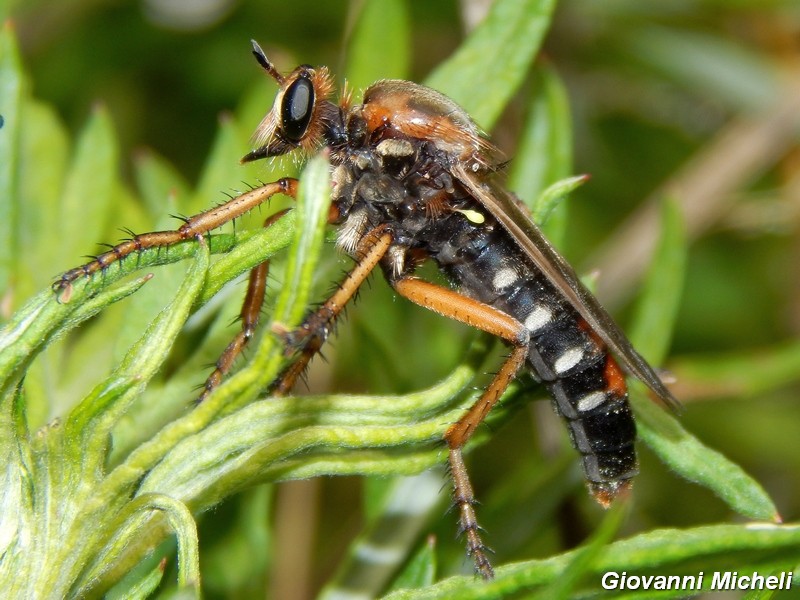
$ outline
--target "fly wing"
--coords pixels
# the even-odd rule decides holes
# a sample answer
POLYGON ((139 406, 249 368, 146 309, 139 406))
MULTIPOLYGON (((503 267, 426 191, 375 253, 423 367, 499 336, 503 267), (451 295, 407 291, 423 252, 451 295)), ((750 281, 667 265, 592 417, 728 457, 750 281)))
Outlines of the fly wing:
POLYGON ((667 389, 655 371, 634 348, 624 333, 595 297, 580 281, 572 267, 557 251, 520 207, 514 197, 491 179, 478 178, 464 167, 456 166, 452 172, 467 189, 501 224, 525 253, 530 257, 548 279, 563 295, 620 360, 625 369, 648 386, 665 405, 674 410, 679 410, 680 404, 667 389))

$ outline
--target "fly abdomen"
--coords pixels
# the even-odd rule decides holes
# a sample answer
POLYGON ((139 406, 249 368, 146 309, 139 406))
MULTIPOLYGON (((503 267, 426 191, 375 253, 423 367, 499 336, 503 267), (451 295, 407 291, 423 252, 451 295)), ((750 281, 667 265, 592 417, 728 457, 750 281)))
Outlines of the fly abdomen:
POLYGON ((619 493, 638 472, 634 444, 636 433, 635 423, 628 401, 627 391, 621 371, 612 356, 605 353, 601 360, 596 361, 585 369, 554 381, 548 384, 558 412, 566 421, 573 445, 581 455, 586 479, 593 494, 605 506, 619 493))
POLYGON ((432 253, 441 266, 466 294, 513 316, 530 331, 531 341, 527 361, 534 375, 549 388, 557 411, 566 422, 573 445, 581 455, 586 479, 593 494, 602 504, 608 504, 637 472, 634 444, 636 432, 632 413, 629 406, 624 376, 613 357, 575 309, 564 300, 545 276, 524 257, 505 231, 491 222, 475 227, 457 214, 439 223, 440 240, 432 253))
POLYGON ((495 305, 502 305, 531 332, 531 345, 528 352, 528 361, 533 371, 549 388, 557 411, 566 422, 573 445, 582 457, 585 476, 594 495, 600 502, 607 504, 637 472, 634 444, 636 434, 634 421, 629 405, 624 377, 616 362, 578 314, 555 295, 550 285, 540 272, 522 278, 509 287, 509 293, 495 300, 495 305))

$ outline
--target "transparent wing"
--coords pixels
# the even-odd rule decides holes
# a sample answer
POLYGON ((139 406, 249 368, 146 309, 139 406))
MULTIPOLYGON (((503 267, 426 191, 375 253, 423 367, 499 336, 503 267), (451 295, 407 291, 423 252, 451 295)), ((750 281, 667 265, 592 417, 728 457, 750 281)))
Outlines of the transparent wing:
POLYGON ((500 223, 509 233, 522 250, 530 257, 548 279, 563 295, 618 358, 626 370, 648 386, 667 407, 678 411, 680 404, 667 389, 656 372, 640 354, 635 350, 625 334, 590 291, 582 284, 572 267, 557 251, 520 207, 516 199, 501 186, 490 178, 478 178, 464 167, 458 166, 453 169, 453 173, 467 189, 500 223))

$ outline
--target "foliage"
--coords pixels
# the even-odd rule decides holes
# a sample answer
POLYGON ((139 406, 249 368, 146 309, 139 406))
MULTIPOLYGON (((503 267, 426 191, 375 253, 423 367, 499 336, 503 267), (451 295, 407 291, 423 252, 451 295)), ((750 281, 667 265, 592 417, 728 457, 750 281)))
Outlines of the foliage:
POLYGON ((748 41, 730 37, 727 23, 756 21, 781 33, 800 17, 790 3, 720 5, 710 0, 668 9, 631 2, 562 4, 556 17, 548 0, 498 0, 486 19, 445 59, 458 36, 453 5, 371 0, 350 15, 345 73, 360 87, 372 80, 432 71, 428 81, 463 104, 510 151, 510 183, 570 257, 584 257, 642 196, 651 195, 637 229, 620 228, 588 264, 604 265, 597 286, 611 304, 622 305, 632 283, 644 276, 642 291, 627 308, 630 336, 650 361, 670 367, 686 412, 676 420, 633 385, 632 398, 645 451, 635 499, 602 517, 586 500, 566 438, 532 430, 521 400, 543 394, 528 381, 519 382, 474 441, 472 463, 488 539, 497 552, 497 580, 487 585, 471 576, 450 515, 443 517, 441 479, 424 471, 442 463, 441 434, 472 400, 499 358, 487 340, 393 300, 377 280, 351 312, 330 355, 334 386, 321 388, 312 370, 310 395, 280 399, 261 397, 284 360, 270 324, 296 324, 342 265, 322 253, 328 169, 320 157, 305 166, 299 207, 266 231, 258 227, 262 215, 167 251, 147 251, 78 284, 60 303, 49 285, 60 270, 71 268, 93 240, 112 240, 120 225, 139 231, 175 227, 169 214, 193 214, 220 200, 219 192, 291 172, 293 164, 235 166, 273 91, 260 80, 236 111, 222 118, 210 151, 191 118, 233 103, 255 66, 246 59, 248 37, 269 38, 268 52, 283 69, 295 65, 283 52, 292 47, 300 62, 327 62, 346 17, 327 2, 310 16, 300 2, 264 16, 249 2, 189 39, 207 53, 184 55, 173 32, 143 22, 116 30, 108 25, 134 8, 95 9, 97 36, 85 35, 93 20, 75 21, 50 2, 30 2, 14 11, 26 59, 20 60, 13 24, 5 23, 0 40, 0 292, 0 454, 4 463, 0 512, 0 587, 13 597, 145 596, 176 591, 188 595, 263 596, 266 572, 275 596, 282 576, 331 594, 361 582, 367 596, 495 598, 536 592, 545 597, 600 597, 602 572, 693 574, 702 570, 787 571, 800 562, 797 527, 773 522, 797 517, 797 388, 800 345, 791 331, 790 249, 797 229, 788 205, 798 169, 788 160, 775 169, 797 123, 797 90, 775 75, 789 61, 753 30, 748 41), (326 484, 330 494, 351 498, 331 507, 315 546, 289 572, 271 543, 287 543, 279 527, 292 509, 268 521, 273 487, 246 488, 267 482, 352 473, 366 476, 363 492, 345 491, 348 479, 326 484), (272 256, 273 272, 264 332, 238 370, 208 401, 193 407, 194 388, 232 334, 241 286, 225 285, 272 256), (183 57, 180 86, 156 86, 161 97, 175 94, 186 108, 165 116, 146 100, 152 80, 95 87, 129 58, 141 69, 149 53, 129 49, 142 41, 160 49, 162 76, 174 55, 183 57), (109 105, 96 104, 74 143, 54 107, 34 98, 33 87, 71 112, 64 73, 83 73, 88 93, 108 97, 109 105), (148 131, 154 122, 164 128, 147 142, 176 158, 179 168, 148 150, 129 165, 131 131, 148 131), (68 43, 48 61, 46 40, 60 26, 97 45, 89 62, 87 43, 68 43), (573 179, 572 118, 578 140, 576 162, 594 175, 567 204, 561 200, 585 179, 573 179), (364 563, 365 549, 379 547, 397 558, 386 566, 364 563), (356 492, 364 506, 364 525, 353 541, 353 503, 356 492), (732 514, 773 524, 735 523, 732 514), (176 577, 164 577, 165 559, 176 566, 176 577), (752 158, 722 153, 748 147, 752 158), (254 14, 269 32, 251 31, 254 14), (32 61, 34 86, 21 66, 32 61), (767 484, 774 501, 748 473, 767 484), (768 208, 784 218, 766 219, 768 208))

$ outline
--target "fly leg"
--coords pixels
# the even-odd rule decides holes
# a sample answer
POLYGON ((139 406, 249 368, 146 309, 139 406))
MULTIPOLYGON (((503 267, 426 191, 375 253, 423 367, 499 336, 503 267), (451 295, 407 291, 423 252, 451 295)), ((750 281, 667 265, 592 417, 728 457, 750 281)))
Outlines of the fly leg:
POLYGON ((474 560, 476 571, 485 579, 493 578, 494 573, 481 538, 475 510, 476 500, 463 459, 462 450, 477 428, 501 396, 524 363, 528 353, 530 338, 528 330, 516 319, 492 307, 451 290, 416 278, 407 277, 392 281, 393 288, 400 294, 413 302, 440 314, 497 336, 511 344, 513 349, 482 395, 464 415, 445 432, 444 437, 449 449, 449 465, 454 487, 453 498, 460 511, 459 532, 466 536, 467 552, 474 560))
POLYGON ((282 336, 287 345, 287 353, 299 352, 297 358, 281 375, 271 387, 272 395, 283 396, 289 392, 312 358, 321 348, 327 338, 336 319, 341 313, 348 301, 352 299, 359 288, 387 252, 394 239, 387 227, 379 226, 366 234, 362 239, 356 251, 357 263, 327 301, 322 304, 317 310, 309 314, 301 325, 296 330, 288 331, 275 327, 276 332, 282 336))
POLYGON ((71 294, 72 284, 82 276, 89 277, 132 254, 151 248, 172 246, 180 242, 203 235, 241 216, 257 206, 265 202, 274 195, 282 194, 295 198, 298 181, 292 178, 284 178, 275 182, 266 184, 233 198, 225 203, 186 219, 183 225, 176 230, 151 232, 133 236, 96 257, 88 263, 67 271, 60 276, 53 285, 54 291, 58 293, 60 301, 67 302, 71 294))
MULTIPOLYGON (((215 363, 215 368, 206 380, 201 394, 196 401, 199 404, 220 384, 223 378, 230 370, 235 360, 241 353, 254 334, 258 323, 264 301, 266 285, 269 271, 269 261, 265 261, 253 268, 250 272, 247 289, 240 313, 241 329, 231 341, 215 363)), ((266 218, 263 227, 267 228, 287 213, 290 209, 286 209, 266 218)))

